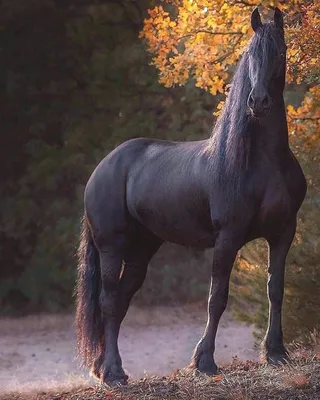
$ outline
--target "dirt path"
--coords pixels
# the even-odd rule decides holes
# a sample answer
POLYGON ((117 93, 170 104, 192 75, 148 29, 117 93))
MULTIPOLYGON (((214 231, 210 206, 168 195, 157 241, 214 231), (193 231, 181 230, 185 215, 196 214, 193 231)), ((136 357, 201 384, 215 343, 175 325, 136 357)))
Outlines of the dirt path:
MULTIPOLYGON (((63 383, 73 384, 89 380, 88 373, 80 368, 75 351, 75 337, 72 316, 34 316, 18 319, 0 319, 0 390, 22 389, 26 387, 48 387, 63 383)), ((132 307, 123 326, 120 339, 120 349, 123 359, 123 365, 131 377, 140 377, 146 374, 166 374, 189 363, 192 352, 203 331, 206 316, 204 311, 200 312, 198 307, 171 308, 161 307, 144 310, 132 307)), ((257 352, 253 350, 254 342, 252 334, 252 328, 233 321, 226 315, 222 321, 218 332, 216 356, 217 363, 229 362, 235 354, 242 359, 257 359, 257 352)))

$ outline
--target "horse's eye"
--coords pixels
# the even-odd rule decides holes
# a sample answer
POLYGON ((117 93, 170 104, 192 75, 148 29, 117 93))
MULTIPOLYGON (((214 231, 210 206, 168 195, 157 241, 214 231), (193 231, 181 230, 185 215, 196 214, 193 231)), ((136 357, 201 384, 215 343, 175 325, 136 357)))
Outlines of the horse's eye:
POLYGON ((285 53, 283 51, 281 54, 280 52, 280 57, 283 58, 285 57, 285 53))

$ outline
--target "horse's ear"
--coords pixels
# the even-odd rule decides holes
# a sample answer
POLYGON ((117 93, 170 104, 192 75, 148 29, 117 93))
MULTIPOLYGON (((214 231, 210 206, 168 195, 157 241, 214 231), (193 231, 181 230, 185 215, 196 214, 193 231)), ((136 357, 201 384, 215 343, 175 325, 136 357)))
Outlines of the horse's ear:
POLYGON ((274 18, 274 22, 277 27, 283 30, 284 26, 283 15, 279 8, 277 6, 275 9, 274 18))
POLYGON ((255 8, 251 15, 251 23, 252 29, 256 32, 262 25, 262 24, 258 8, 259 7, 255 8))

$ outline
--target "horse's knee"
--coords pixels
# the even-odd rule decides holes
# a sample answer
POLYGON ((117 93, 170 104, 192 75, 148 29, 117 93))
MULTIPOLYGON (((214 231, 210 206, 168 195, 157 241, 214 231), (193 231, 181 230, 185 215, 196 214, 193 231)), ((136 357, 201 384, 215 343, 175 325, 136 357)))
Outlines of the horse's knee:
POLYGON ((222 279, 217 279, 212 282, 212 285, 213 289, 211 294, 209 298, 209 310, 213 309, 217 309, 222 311, 223 312, 227 306, 229 291, 229 279, 224 279, 220 278, 222 279))
MULTIPOLYGON (((114 287, 118 285, 118 283, 116 283, 113 287, 113 290, 105 290, 105 287, 102 288, 100 295, 100 301, 102 316, 108 318, 112 316, 115 316, 117 312, 116 304, 117 298, 117 290, 114 289, 114 287)), ((105 286, 110 287, 113 285, 110 283, 109 283, 105 286)))
POLYGON ((216 299, 212 300, 209 301, 208 308, 209 313, 211 316, 214 315, 218 316, 220 319, 220 317, 224 312, 227 306, 228 298, 219 298, 217 297, 216 299))
POLYGON ((276 305, 280 304, 281 305, 283 298, 283 289, 278 285, 274 282, 269 282, 268 285, 268 295, 270 302, 275 304, 276 305))
POLYGON ((101 265, 101 292, 100 297, 102 308, 106 309, 113 306, 113 304, 116 300, 118 290, 119 286, 119 281, 121 270, 121 266, 117 265, 119 263, 115 263, 114 265, 105 266, 101 265))
POLYGON ((121 273, 123 256, 121 249, 117 248, 112 248, 105 251, 100 251, 100 262, 101 284, 100 302, 103 310, 108 310, 110 307, 113 308, 113 305, 116 300, 117 294, 119 287, 119 281, 121 273))
MULTIPOLYGON (((122 304, 125 298, 127 297, 123 290, 122 283, 120 279, 119 280, 119 275, 104 277, 102 281, 102 285, 100 295, 100 302, 102 314, 105 321, 109 320, 113 317, 118 319, 122 312, 122 304)), ((130 286, 133 284, 129 282, 130 286)))

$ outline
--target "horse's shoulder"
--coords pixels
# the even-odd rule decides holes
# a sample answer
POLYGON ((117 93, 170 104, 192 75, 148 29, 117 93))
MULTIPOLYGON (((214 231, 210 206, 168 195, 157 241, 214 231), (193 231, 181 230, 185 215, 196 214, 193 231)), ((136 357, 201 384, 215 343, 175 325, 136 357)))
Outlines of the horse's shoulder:
POLYGON ((285 175, 286 186, 289 194, 293 202, 296 203, 297 209, 299 208, 306 194, 307 188, 307 182, 301 167, 298 161, 290 150, 290 158, 284 175, 285 175))
POLYGON ((280 219, 289 214, 298 210, 305 196, 306 190, 306 181, 300 165, 291 152, 289 155, 284 161, 281 166, 274 165, 274 168, 269 171, 270 173, 265 177, 267 178, 264 184, 264 193, 261 208, 270 215, 271 214, 276 215, 276 217, 280 219))

